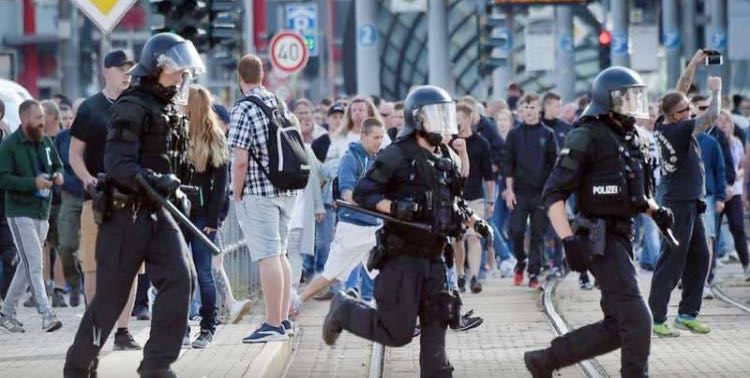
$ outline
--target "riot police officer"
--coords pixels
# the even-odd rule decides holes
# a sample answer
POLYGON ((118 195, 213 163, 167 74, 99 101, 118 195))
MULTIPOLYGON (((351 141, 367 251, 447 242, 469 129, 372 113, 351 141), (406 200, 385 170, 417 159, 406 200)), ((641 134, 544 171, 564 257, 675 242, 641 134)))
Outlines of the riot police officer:
POLYGON ((648 117, 647 89, 636 72, 622 67, 611 67, 601 72, 595 79, 592 90, 592 102, 567 137, 552 173, 545 185, 543 199, 554 229, 562 240, 570 268, 578 272, 590 269, 601 287, 601 303, 604 320, 577 329, 553 340, 549 348, 525 353, 525 364, 534 377, 551 377, 554 370, 621 348, 621 372, 624 377, 642 377, 647 375, 652 321, 650 311, 639 290, 636 271, 632 263, 633 253, 633 230, 632 217, 643 212, 650 214, 662 230, 669 229, 673 221, 670 210, 659 208, 652 199, 653 183, 644 152, 635 128, 635 118, 648 117), (574 192, 576 196, 576 220, 572 229, 565 213, 565 200, 574 192))
POLYGON ((64 372, 66 377, 96 376, 97 357, 127 299, 135 275, 144 260, 148 274, 159 293, 154 302, 151 336, 144 349, 144 357, 138 369, 140 377, 173 377, 170 365, 178 357, 186 325, 191 284, 184 239, 172 216, 149 199, 136 182, 137 175, 144 176, 150 184, 164 196, 172 196, 181 184, 175 175, 175 157, 185 155, 186 125, 175 106, 186 103, 191 79, 206 70, 192 43, 172 33, 161 33, 150 38, 144 46, 139 61, 129 72, 138 83, 123 93, 113 106, 104 159, 105 170, 109 178, 104 197, 94 198, 94 209, 103 215, 96 246, 97 274, 97 294, 89 305, 82 319, 73 344, 68 351, 64 372))
POLYGON ((347 297, 340 293, 335 296, 324 324, 323 336, 326 343, 332 345, 343 330, 389 346, 401 346, 410 342, 413 336, 417 315, 421 325, 420 356, 421 376, 426 377, 450 377, 453 369, 448 361, 445 346, 445 333, 447 325, 458 327, 460 308, 456 294, 449 293, 446 278, 446 266, 442 256, 449 245, 449 237, 459 236, 466 226, 470 226, 483 236, 489 236, 491 232, 486 222, 478 219, 460 199, 462 184, 456 162, 457 158, 443 142, 449 135, 457 133, 455 106, 450 96, 443 89, 433 86, 420 86, 411 91, 406 98, 404 107, 405 125, 397 140, 381 152, 372 167, 358 183, 353 194, 354 201, 363 207, 388 214, 401 220, 429 224, 430 230, 419 229, 387 220, 378 234, 378 244, 371 257, 373 265, 381 271, 375 281, 374 296, 377 302, 377 309, 347 297))

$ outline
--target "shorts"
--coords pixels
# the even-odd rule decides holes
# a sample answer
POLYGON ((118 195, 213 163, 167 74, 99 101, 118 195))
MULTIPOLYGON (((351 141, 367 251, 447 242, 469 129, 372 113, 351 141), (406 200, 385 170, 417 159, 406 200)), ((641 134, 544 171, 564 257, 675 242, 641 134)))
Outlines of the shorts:
MULTIPOLYGON (((480 198, 475 200, 467 201, 469 207, 479 218, 484 219, 485 209, 485 200, 480 198)), ((479 234, 470 226, 465 233, 466 236, 472 235, 479 236, 479 234)))
POLYGON ((376 243, 376 232, 380 226, 360 226, 345 222, 339 222, 336 226, 333 242, 326 262, 322 274, 323 277, 329 280, 345 281, 348 277, 352 270, 362 263, 366 264, 370 252, 376 243))
POLYGON ((50 212, 48 221, 49 225, 49 228, 46 239, 46 244, 50 245, 54 248, 59 248, 59 237, 57 224, 60 211, 60 204, 50 205, 50 212))
POLYGON ((80 244, 80 252, 81 268, 84 273, 92 273, 97 271, 96 266, 95 253, 98 230, 98 226, 95 222, 91 199, 83 202, 80 223, 80 233, 81 237, 80 244))
POLYGON ((295 206, 296 196, 267 197, 246 195, 240 202, 235 202, 237 219, 250 250, 251 256, 254 261, 261 260, 281 255, 287 248, 290 219, 295 206))
POLYGON ((717 220, 716 207, 715 196, 706 196, 704 200, 706 204, 706 211, 701 215, 704 226, 706 237, 710 238, 715 240, 717 236, 717 220))

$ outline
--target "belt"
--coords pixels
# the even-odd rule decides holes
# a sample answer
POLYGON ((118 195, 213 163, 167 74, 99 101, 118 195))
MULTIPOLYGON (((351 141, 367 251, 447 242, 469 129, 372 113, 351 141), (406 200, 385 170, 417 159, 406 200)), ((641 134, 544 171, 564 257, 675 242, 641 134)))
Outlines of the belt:
POLYGON ((618 218, 603 218, 606 223, 606 227, 607 231, 630 240, 633 240, 635 235, 632 221, 618 218))
POLYGON ((405 239, 393 233, 388 233, 385 237, 385 244, 389 255, 403 255, 422 258, 435 259, 442 256, 445 244, 444 242, 432 243, 416 243, 405 239))

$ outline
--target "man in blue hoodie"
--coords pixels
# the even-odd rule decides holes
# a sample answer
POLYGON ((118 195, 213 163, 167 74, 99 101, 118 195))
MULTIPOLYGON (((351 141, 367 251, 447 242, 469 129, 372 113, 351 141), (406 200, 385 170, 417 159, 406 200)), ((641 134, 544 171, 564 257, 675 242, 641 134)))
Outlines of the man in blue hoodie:
MULTIPOLYGON (((345 281, 353 270, 366 261, 372 248, 376 243, 375 233, 381 226, 381 222, 378 218, 346 209, 339 209, 336 229, 332 246, 322 274, 314 279, 307 287, 301 296, 303 301, 307 301, 314 295, 336 281, 345 281)), ((341 160, 338 172, 338 185, 341 198, 345 201, 352 202, 352 192, 357 183, 375 160, 376 155, 381 146, 385 130, 384 125, 375 118, 366 118, 362 124, 360 142, 353 142, 341 160)))
MULTIPOLYGON (((708 133, 704 132, 697 135, 697 139, 700 147, 701 156, 705 170, 705 188, 706 194, 704 200, 706 203, 706 210, 702 215, 709 251, 713 251, 713 247, 717 237, 718 227, 716 215, 722 212, 724 208, 726 197, 726 189, 727 183, 725 175, 725 166, 721 146, 719 141, 708 133)), ((706 285, 704 287, 704 298, 711 298, 713 297, 708 286, 713 280, 713 273, 716 261, 716 256, 712 254, 713 258, 706 285)))

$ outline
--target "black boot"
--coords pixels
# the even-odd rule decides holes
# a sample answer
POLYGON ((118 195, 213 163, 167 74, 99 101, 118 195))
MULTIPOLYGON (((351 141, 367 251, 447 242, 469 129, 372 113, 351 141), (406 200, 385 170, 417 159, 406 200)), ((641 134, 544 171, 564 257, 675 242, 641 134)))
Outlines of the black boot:
POLYGON ((340 318, 341 317, 340 313, 345 302, 348 300, 342 292, 337 292, 332 299, 328 314, 326 316, 323 326, 323 339, 327 345, 334 345, 343 330, 340 318))
POLYGON ((552 366, 549 356, 549 352, 546 350, 538 350, 534 351, 531 351, 524 353, 524 361, 528 370, 532 375, 533 378, 551 378, 554 370, 551 366, 552 366))
POLYGON ((138 372, 141 378, 177 378, 177 376, 172 370, 167 368, 165 369, 140 369, 139 367, 138 372))

